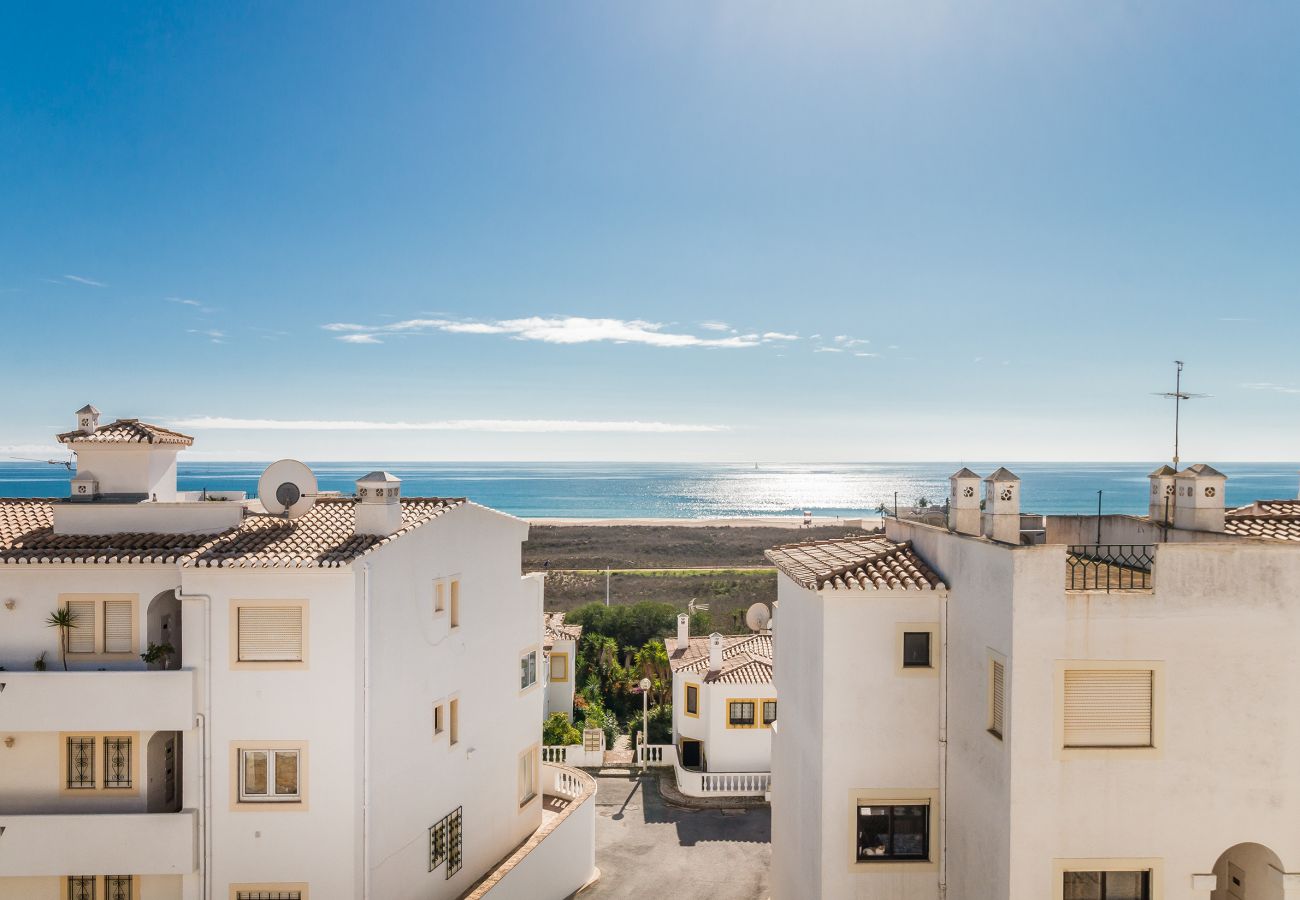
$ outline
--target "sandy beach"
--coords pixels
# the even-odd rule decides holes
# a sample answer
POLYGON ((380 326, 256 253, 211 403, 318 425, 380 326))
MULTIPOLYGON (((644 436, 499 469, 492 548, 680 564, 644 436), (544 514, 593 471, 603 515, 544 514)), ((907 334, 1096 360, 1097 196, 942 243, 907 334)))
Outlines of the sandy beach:
MULTIPOLYGON (((804 528, 804 519, 799 516, 772 516, 768 517, 743 517, 688 519, 676 518, 531 518, 526 520, 531 524, 541 526, 613 526, 698 527, 786 528, 798 530, 804 528)), ((881 526, 881 517, 844 518, 829 516, 813 516, 812 523, 813 528, 828 527, 875 529, 881 526)))

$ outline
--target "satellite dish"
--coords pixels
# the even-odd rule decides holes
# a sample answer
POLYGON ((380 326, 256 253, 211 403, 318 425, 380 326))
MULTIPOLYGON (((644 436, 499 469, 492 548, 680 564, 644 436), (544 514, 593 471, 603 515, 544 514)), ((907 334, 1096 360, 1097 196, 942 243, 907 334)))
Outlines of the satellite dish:
POLYGON ((750 606, 746 613, 745 621, 748 627, 753 631, 758 632, 766 629, 771 621, 771 614, 769 609, 764 603, 756 602, 750 606))
POLYGON ((267 512, 274 515, 281 515, 290 519, 299 517, 311 509, 317 495, 317 480, 308 466, 296 460, 286 459, 272 463, 263 473, 258 482, 258 496, 267 512))

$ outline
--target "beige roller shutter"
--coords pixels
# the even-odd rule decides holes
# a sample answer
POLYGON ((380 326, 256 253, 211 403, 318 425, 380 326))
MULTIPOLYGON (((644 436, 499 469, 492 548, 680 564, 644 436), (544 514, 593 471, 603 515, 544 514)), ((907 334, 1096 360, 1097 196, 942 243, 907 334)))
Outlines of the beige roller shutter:
POLYGON ((104 653, 129 653, 133 650, 132 633, 132 601, 104 601, 104 653))
POLYGON ((991 667, 991 705, 989 730, 999 737, 1004 735, 1005 705, 1005 667, 1001 661, 993 660, 991 667))
POLYGON ((298 606, 250 606, 238 608, 238 660, 243 661, 302 661, 302 608, 298 606))
POLYGON ((1066 747, 1147 747, 1152 745, 1152 694, 1153 674, 1151 670, 1089 670, 1067 670, 1064 675, 1064 743, 1066 747))
POLYGON ((65 605, 75 618, 74 626, 68 630, 67 644, 69 653, 94 653, 96 649, 96 601, 70 601, 65 605))

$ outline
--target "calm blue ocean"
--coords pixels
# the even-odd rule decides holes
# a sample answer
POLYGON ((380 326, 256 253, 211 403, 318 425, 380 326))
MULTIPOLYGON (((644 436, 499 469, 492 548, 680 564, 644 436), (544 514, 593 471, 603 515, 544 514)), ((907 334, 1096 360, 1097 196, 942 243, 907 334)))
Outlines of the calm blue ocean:
MULTIPOLYGON (((401 477, 406 496, 462 496, 523 517, 694 518, 799 514, 805 508, 820 517, 869 515, 880 502, 908 504, 923 496, 942 504, 947 488, 947 477, 960 463, 905 463, 760 465, 619 463, 467 463, 337 462, 311 464, 322 489, 351 493, 355 477, 380 467, 401 477)), ((1041 513, 1087 513, 1095 510, 1100 489, 1105 512, 1144 513, 1149 472, 1157 463, 1008 463, 1023 480, 1023 510, 1041 513)), ((1300 477, 1297 463, 1216 463, 1229 477, 1226 499, 1230 507, 1265 498, 1295 498, 1300 477)), ((0 497, 67 497, 69 474, 64 467, 22 462, 0 463, 0 497)), ((183 462, 178 469, 181 490, 242 490, 253 494, 265 463, 183 462)), ((993 471, 995 464, 965 463, 981 475, 993 471)))

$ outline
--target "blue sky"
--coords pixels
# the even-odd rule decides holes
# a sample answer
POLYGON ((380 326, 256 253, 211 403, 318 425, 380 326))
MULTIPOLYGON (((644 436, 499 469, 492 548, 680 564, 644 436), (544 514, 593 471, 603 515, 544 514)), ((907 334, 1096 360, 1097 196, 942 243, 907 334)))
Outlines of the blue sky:
POLYGON ((194 454, 212 458, 839 460, 906 459, 1163 459, 1169 451, 1172 408, 1149 392, 1171 388, 1174 357, 1187 360, 1186 389, 1214 395, 1186 407, 1184 459, 1296 459, 1300 433, 1300 6, 1276 3, 922 3, 901 4, 736 2, 367 4, 11 5, 0 16, 0 365, 6 391, 0 450, 43 453, 80 405, 177 424, 200 437, 194 454))

